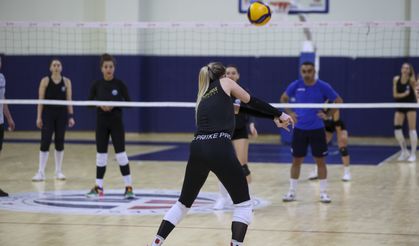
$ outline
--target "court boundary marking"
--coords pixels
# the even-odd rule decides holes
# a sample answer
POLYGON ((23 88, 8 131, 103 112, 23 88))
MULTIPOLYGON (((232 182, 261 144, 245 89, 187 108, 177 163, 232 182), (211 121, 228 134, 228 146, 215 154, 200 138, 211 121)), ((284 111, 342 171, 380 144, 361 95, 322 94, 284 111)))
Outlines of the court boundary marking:
MULTIPOLYGON (((271 232, 294 233, 301 233, 324 234, 340 234, 359 235, 396 236, 415 237, 419 237, 419 234, 409 233, 394 233, 372 232, 362 232, 346 231, 348 232, 340 231, 329 231, 307 230, 297 230, 275 229, 267 229, 249 228, 249 231, 262 232, 271 232)), ((64 223, 52 223, 48 222, 46 223, 24 222, 14 222, 0 221, 0 224, 9 225, 31 225, 54 226, 89 226, 96 227, 100 226, 111 227, 121 227, 144 228, 153 228, 157 229, 159 225, 139 225, 117 224, 86 224, 64 223)), ((208 230, 220 230, 224 231, 230 228, 218 227, 202 227, 180 226, 176 226, 177 229, 185 229, 208 230)))

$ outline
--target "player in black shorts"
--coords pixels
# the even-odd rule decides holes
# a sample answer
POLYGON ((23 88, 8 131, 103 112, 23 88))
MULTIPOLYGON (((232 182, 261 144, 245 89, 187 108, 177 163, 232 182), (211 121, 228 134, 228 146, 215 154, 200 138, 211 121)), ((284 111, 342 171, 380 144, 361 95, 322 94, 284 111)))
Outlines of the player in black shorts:
MULTIPOLYGON (((36 124, 39 129, 41 129, 41 143, 39 157, 39 167, 37 173, 33 176, 32 181, 45 181, 45 168, 48 160, 49 150, 53 134, 54 135, 55 151, 55 178, 59 180, 64 180, 66 179, 62 171, 62 164, 64 152, 65 131, 67 125, 72 128, 75 124, 73 107, 71 105, 67 106, 53 105, 45 105, 39 104, 37 110, 37 117, 36 124)), ((72 101, 72 89, 70 79, 62 76, 62 64, 60 60, 55 58, 50 61, 50 67, 51 75, 43 78, 40 83, 39 88, 39 99, 64 100, 72 101)))
MULTIPOLYGON (((339 150, 344 168, 344 172, 342 177, 342 181, 351 181, 350 164, 350 157, 348 149, 348 132, 344 123, 340 118, 340 112, 338 109, 332 116, 328 116, 328 112, 327 110, 318 114, 319 116, 324 119, 325 130, 326 134, 326 140, 328 144, 332 140, 334 132, 336 132, 339 150)), ((317 179, 318 173, 316 166, 310 173, 309 178, 311 180, 317 179)))
POLYGON ((233 221, 231 227, 232 235, 231 246, 242 245, 248 226, 252 219, 252 211, 253 207, 250 198, 246 179, 231 142, 231 135, 234 129, 234 109, 231 99, 232 95, 243 102, 239 110, 273 119, 277 126, 287 128, 288 124, 292 123, 288 115, 280 112, 268 104, 256 98, 252 97, 234 81, 224 77, 226 68, 220 63, 211 63, 206 66, 202 67, 199 74, 199 85, 196 108, 196 119, 197 129, 194 139, 190 145, 190 154, 186 169, 182 190, 179 199, 165 215, 151 246, 160 246, 168 235, 186 214, 192 205, 211 170, 227 189, 234 203, 233 221))
MULTIPOLYGON (((120 171, 123 177, 125 185, 125 191, 124 195, 126 199, 133 199, 135 196, 132 187, 132 180, 130 172, 129 160, 125 151, 125 133, 122 116, 122 107, 100 106, 97 109, 96 132, 96 145, 97 149, 96 162, 96 184, 86 196, 92 198, 102 197, 104 195, 103 188, 103 179, 105 174, 108 156, 108 151, 109 137, 111 137, 113 146, 115 151, 116 159, 120 167, 120 171)), ((101 58, 100 65, 103 76, 103 79, 96 81, 92 86, 90 91, 89 100, 106 101, 130 101, 130 99, 127 88, 124 82, 114 77, 115 65, 115 60, 110 54, 104 54, 101 58)))
MULTIPOLYGON (((8 131, 13 131, 15 128, 15 124, 10 112, 7 104, 0 104, 0 156, 1 158, 2 146, 3 148, 4 132, 4 118, 6 118, 8 126, 8 131)), ((5 95, 6 89, 6 80, 3 74, 1 72, 0 74, 0 99, 6 99, 5 95)), ((0 197, 5 197, 9 194, 0 189, 0 197)), ((2 66, 2 57, 0 54, 0 70, 2 66)))
MULTIPOLYGON (((248 162, 248 156, 249 142, 248 138, 249 134, 254 137, 257 137, 257 132, 253 118, 249 115, 243 112, 239 112, 235 114, 235 128, 231 139, 239 161, 242 166, 245 175, 249 185, 251 182, 251 172, 247 164, 248 162)), ((225 208, 227 204, 232 204, 231 198, 229 196, 227 191, 220 181, 219 184, 220 193, 219 197, 214 205, 214 209, 218 210, 225 208)), ((238 83, 240 76, 238 69, 235 65, 228 65, 226 68, 226 77, 229 78, 238 83)), ((233 96, 232 100, 235 105, 240 105, 240 100, 233 96)))
MULTIPOLYGON (((395 136, 401 148, 401 153, 399 157, 398 156, 398 161, 404 161, 415 162, 416 160, 417 137, 416 124, 416 108, 397 108, 394 117, 394 132, 395 136), (409 153, 404 137, 402 129, 403 124, 406 117, 407 117, 409 131, 409 135, 411 146, 411 152, 409 153)), ((416 91, 416 85, 415 74, 414 69, 412 65, 408 63, 404 63, 402 66, 400 75, 394 77, 393 82, 393 96, 396 102, 401 103, 417 103, 416 91)))

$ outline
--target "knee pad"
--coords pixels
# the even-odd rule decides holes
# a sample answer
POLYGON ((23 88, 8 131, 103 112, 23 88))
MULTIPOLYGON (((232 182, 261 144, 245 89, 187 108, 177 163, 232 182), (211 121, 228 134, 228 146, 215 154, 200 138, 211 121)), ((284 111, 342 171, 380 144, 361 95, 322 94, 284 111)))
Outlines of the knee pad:
POLYGON ((251 172, 247 164, 244 164, 242 167, 244 175, 247 176, 248 176, 252 173, 251 172))
POLYGON ((340 120, 336 120, 338 121, 334 121, 335 128, 336 127, 342 127, 343 126, 343 122, 340 120))
POLYGON ((124 166, 128 164, 129 162, 126 152, 121 152, 116 154, 116 159, 118 163, 120 166, 124 166))
POLYGON ((402 126, 400 125, 394 125, 394 130, 401 130, 402 128, 402 126))
POLYGON ((64 149, 64 144, 56 144, 55 146, 55 150, 58 151, 63 151, 64 149))
POLYGON ((250 199, 247 201, 237 204, 235 204, 234 207, 233 217, 232 221, 240 222, 248 225, 252 222, 253 218, 253 204, 250 199))
POLYGON ((176 226, 183 218, 186 215, 190 208, 188 208, 180 202, 178 200, 165 215, 163 219, 170 222, 171 223, 176 226))
POLYGON ((349 154, 347 147, 342 147, 340 148, 339 149, 340 153, 342 157, 348 156, 349 154))
POLYGON ((97 153, 96 158, 96 165, 99 167, 105 167, 107 163, 107 159, 108 155, 107 153, 97 153))

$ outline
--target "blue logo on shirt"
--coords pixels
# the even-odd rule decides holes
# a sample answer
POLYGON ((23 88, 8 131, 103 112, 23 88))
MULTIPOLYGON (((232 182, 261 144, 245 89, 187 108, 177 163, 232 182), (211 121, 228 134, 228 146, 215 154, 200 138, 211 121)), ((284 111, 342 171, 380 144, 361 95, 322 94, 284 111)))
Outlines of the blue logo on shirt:
POLYGON ((113 90, 112 91, 112 95, 114 96, 118 95, 118 91, 115 89, 113 90))
POLYGON ((62 86, 61 89, 62 92, 65 92, 66 91, 66 87, 64 86, 62 86))

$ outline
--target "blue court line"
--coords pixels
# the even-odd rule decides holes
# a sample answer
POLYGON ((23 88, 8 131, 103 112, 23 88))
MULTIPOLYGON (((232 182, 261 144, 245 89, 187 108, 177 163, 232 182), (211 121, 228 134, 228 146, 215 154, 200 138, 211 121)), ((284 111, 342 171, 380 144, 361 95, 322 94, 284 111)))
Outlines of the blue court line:
MULTIPOLYGON (((167 146, 174 146, 171 149, 158 151, 150 153, 133 155, 128 158, 131 160, 143 160, 166 161, 187 161, 189 153, 189 142, 141 141, 133 141, 127 140, 126 145, 167 146)), ((350 153, 351 165, 377 165, 398 151, 400 147, 394 146, 385 146, 354 145, 350 145, 348 148, 350 153)), ((274 163, 291 163, 292 159, 289 146, 277 144, 251 144, 249 148, 249 162, 274 163)), ((341 157, 337 146, 329 146, 329 154, 326 159, 327 164, 341 164, 341 157)), ((4 142, 13 143, 39 143, 39 140, 31 139, 8 139, 4 142)), ((95 144, 95 140, 66 140, 66 144, 95 144)), ((303 163, 314 163, 314 159, 312 158, 309 150, 308 154, 303 163)))

